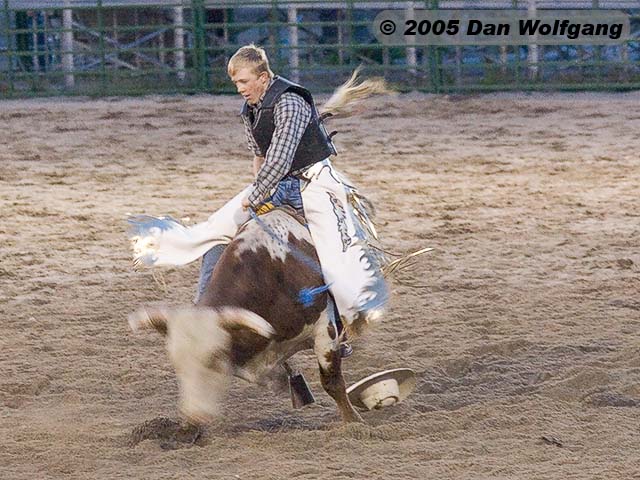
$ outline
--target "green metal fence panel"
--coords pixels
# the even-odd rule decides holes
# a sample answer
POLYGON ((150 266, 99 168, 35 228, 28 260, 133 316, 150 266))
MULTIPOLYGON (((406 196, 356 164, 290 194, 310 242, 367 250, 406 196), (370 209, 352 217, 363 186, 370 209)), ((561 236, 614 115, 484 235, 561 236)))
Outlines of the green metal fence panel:
POLYGON ((630 14, 632 30, 630 39, 618 45, 576 45, 538 46, 538 59, 533 61, 529 45, 433 46, 379 43, 372 31, 373 18, 383 9, 448 9, 462 6, 503 9, 527 9, 528 0, 476 0, 472 1, 426 0, 419 2, 338 0, 290 2, 271 0, 0 0, 0 98, 60 95, 137 95, 151 93, 226 93, 235 91, 225 72, 228 59, 242 45, 253 42, 265 47, 276 72, 305 84, 317 91, 331 91, 358 66, 362 66, 366 75, 381 75, 400 90, 415 89, 432 92, 458 92, 499 90, 590 89, 619 90, 637 89, 640 85, 640 2, 599 0, 537 1, 539 8, 564 7, 590 9, 621 9, 630 14))

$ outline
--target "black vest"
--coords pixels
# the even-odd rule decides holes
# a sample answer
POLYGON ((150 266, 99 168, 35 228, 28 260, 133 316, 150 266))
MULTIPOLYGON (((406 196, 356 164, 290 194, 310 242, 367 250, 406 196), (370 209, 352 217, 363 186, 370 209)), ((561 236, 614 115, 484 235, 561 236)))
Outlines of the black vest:
POLYGON ((264 96, 261 106, 250 113, 250 107, 246 101, 241 112, 242 117, 250 126, 253 135, 263 157, 270 146, 275 127, 274 116, 274 108, 275 104, 282 94, 289 91, 298 94, 311 106, 312 114, 310 121, 299 143, 294 155, 294 159, 289 173, 313 164, 337 153, 335 148, 320 118, 311 94, 307 89, 284 78, 276 76, 264 96))

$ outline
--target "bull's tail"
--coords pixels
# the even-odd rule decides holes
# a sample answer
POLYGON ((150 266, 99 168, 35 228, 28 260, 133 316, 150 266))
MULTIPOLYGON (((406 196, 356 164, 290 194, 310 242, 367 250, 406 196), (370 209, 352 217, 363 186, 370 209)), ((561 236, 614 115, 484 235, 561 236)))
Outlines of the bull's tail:
POLYGON ((357 67, 354 71, 349 80, 335 90, 332 96, 323 105, 320 109, 321 116, 333 116, 340 115, 347 116, 351 114, 349 108, 356 104, 373 95, 384 94, 393 94, 397 92, 390 89, 383 78, 374 78, 360 81, 359 76, 361 67, 357 67))
POLYGON ((184 415, 192 421, 205 424, 218 414, 222 396, 226 390, 227 379, 233 371, 230 359, 231 338, 234 330, 246 329, 266 338, 273 336, 275 332, 272 326, 257 314, 241 308, 229 307, 218 309, 185 307, 181 308, 144 308, 129 316, 130 327, 135 331, 145 328, 153 328, 166 335, 168 352, 177 374, 180 388, 180 409, 184 415))

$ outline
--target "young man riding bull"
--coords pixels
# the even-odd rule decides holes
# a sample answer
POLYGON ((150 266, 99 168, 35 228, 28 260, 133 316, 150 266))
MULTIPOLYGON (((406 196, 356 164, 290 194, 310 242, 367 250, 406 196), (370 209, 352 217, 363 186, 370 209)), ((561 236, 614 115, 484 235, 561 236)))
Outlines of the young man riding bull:
MULTIPOLYGON (((274 207, 285 205, 292 207, 306 219, 321 265, 321 270, 332 297, 330 311, 337 312, 336 324, 351 325, 356 319, 367 320, 377 317, 388 300, 388 291, 380 269, 381 254, 369 245, 376 235, 363 204, 363 199, 352 185, 332 166, 329 157, 337 153, 308 89, 272 73, 264 50, 250 44, 239 49, 228 62, 228 74, 245 101, 241 113, 249 150, 254 154, 253 165, 255 181, 211 216, 206 222, 189 227, 157 223, 152 252, 140 250, 136 260, 153 265, 179 265, 193 261, 204 254, 198 288, 199 299, 211 277, 213 269, 227 242, 250 217, 249 208, 260 214, 274 207)), ((370 81, 355 85, 355 75, 325 104, 323 115, 339 111, 354 99, 385 91, 383 84, 370 81)))

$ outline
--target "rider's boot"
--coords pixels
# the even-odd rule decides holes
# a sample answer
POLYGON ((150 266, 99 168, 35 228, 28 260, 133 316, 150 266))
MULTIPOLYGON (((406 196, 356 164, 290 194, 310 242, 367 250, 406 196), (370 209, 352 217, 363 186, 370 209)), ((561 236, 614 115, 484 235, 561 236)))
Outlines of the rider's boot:
POLYGON ((197 304, 201 298, 212 276, 213 271, 217 263, 226 247, 226 244, 221 244, 213 247, 203 255, 202 260, 200 274, 197 289, 197 293, 193 301, 194 304, 197 304))

